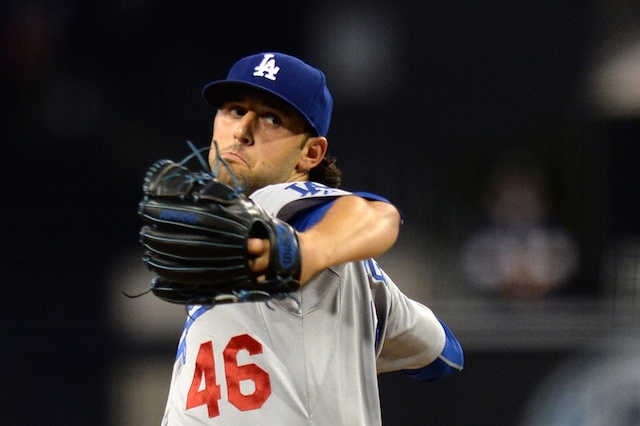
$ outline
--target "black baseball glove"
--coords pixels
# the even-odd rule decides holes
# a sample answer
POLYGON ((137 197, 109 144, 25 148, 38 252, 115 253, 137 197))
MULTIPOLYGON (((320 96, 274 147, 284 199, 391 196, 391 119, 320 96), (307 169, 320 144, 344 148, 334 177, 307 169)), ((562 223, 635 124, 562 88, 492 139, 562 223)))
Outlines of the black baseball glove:
POLYGON ((139 212, 144 224, 140 231, 140 242, 145 248, 144 260, 150 269, 158 275, 151 283, 151 291, 161 299, 172 303, 213 305, 221 303, 259 301, 286 297, 298 289, 301 270, 301 259, 296 231, 288 224, 270 216, 259 206, 236 190, 216 180, 210 173, 192 171, 170 160, 160 160, 146 172, 143 188, 144 196, 139 205, 139 212), (256 277, 249 268, 248 239, 255 237, 270 240, 270 258, 268 268, 264 276, 256 277))

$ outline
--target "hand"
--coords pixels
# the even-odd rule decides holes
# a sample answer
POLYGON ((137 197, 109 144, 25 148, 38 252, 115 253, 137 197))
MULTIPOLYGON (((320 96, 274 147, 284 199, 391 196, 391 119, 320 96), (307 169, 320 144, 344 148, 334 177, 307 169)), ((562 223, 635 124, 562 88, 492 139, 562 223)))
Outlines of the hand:
MULTIPOLYGON (((249 267, 252 273, 256 276, 258 280, 262 279, 268 267, 270 256, 270 242, 268 239, 250 238, 247 243, 247 251, 249 255, 249 267)), ((306 284, 315 274, 321 270, 321 266, 314 266, 312 261, 317 260, 319 256, 307 256, 307 261, 303 266, 300 281, 301 285, 306 284)), ((311 247, 315 247, 312 242, 303 232, 298 235, 302 245, 302 240, 306 240, 305 244, 308 252, 315 252, 317 248, 308 249, 311 247)))
POLYGON ((269 263, 270 247, 270 243, 268 239, 252 238, 247 239, 247 251, 249 255, 249 266, 251 271, 258 277, 262 276, 266 271, 269 263))

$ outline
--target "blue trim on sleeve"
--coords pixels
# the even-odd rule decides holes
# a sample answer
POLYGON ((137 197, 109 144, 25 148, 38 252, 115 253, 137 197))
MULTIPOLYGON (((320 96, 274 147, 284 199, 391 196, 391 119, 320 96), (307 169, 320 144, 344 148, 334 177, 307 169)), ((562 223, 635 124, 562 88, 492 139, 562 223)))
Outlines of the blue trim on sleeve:
MULTIPOLYGON (((389 200, 381 196, 375 194, 359 191, 361 192, 354 192, 353 194, 369 200, 372 200, 385 202, 389 204, 392 204, 389 200)), ((401 224, 404 224, 404 215, 402 211, 396 206, 395 206, 397 210, 398 209, 400 216, 401 220, 401 224)))
POLYGON ((320 221, 336 200, 336 198, 331 198, 325 203, 299 212, 292 217, 289 222, 297 231, 302 232, 310 228, 320 221))
POLYGON ((360 191, 356 192, 353 192, 353 194, 369 200, 371 200, 382 201, 390 204, 389 200, 381 196, 372 193, 360 191))
MULTIPOLYGON (((313 226, 321 220, 329 209, 338 198, 327 198, 327 202, 296 213, 288 222, 299 232, 303 232, 313 226)), ((369 200, 382 201, 390 204, 389 200, 378 195, 366 192, 353 192, 353 194, 369 200)))
POLYGON ((445 346, 439 357, 427 366, 417 369, 407 369, 403 371, 414 379, 421 381, 433 381, 452 374, 462 371, 464 363, 464 355, 460 344, 449 328, 440 320, 439 321, 445 332, 445 346))

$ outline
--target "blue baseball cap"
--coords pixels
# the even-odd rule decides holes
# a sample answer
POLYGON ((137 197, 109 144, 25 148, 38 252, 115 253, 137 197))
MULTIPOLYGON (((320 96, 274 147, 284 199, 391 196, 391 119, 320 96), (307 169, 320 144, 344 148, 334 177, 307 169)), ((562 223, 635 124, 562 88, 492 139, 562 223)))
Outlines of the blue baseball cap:
POLYGON ((281 53, 271 52, 252 55, 241 59, 232 66, 225 80, 220 80, 209 83, 204 87, 202 94, 205 100, 214 107, 218 107, 230 93, 242 87, 252 87, 272 94, 285 101, 299 111, 319 136, 326 136, 330 123, 333 105, 333 100, 326 84, 326 78, 323 72, 292 56, 281 53))

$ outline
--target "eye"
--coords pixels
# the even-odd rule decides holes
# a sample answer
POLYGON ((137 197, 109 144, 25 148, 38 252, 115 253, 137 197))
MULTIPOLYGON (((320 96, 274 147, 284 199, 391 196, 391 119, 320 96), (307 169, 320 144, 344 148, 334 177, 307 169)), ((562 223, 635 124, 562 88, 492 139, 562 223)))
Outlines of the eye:
POLYGON ((282 121, 278 115, 270 113, 266 113, 268 114, 263 115, 262 119, 271 125, 276 126, 280 125, 282 121))
POLYGON ((240 117, 244 116, 247 112, 247 110, 246 109, 236 105, 232 105, 234 106, 230 106, 227 108, 229 113, 234 116, 240 117))

